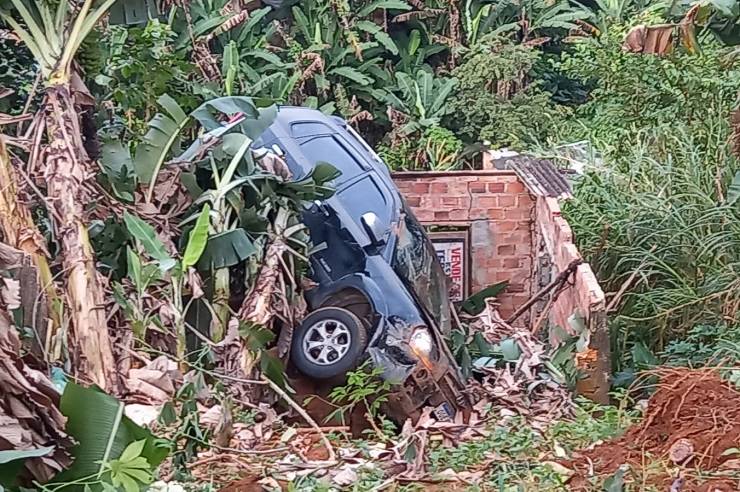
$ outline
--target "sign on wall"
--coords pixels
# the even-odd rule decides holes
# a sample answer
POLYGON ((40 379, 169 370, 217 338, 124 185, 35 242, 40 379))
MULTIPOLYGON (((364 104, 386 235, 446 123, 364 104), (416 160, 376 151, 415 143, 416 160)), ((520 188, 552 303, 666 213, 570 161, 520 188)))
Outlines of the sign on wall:
POLYGON ((436 253, 449 280, 450 284, 450 299, 454 302, 463 301, 468 295, 468 268, 467 235, 467 231, 454 231, 450 232, 432 232, 429 234, 436 251, 436 253))

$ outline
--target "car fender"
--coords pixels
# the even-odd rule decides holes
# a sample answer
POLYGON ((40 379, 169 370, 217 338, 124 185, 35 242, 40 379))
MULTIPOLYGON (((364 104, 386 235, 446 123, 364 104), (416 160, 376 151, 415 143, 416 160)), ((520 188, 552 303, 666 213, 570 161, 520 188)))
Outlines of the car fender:
POLYGON ((375 313, 384 318, 388 317, 388 305, 382 291, 375 281, 366 275, 359 273, 353 273, 337 280, 326 285, 320 285, 314 289, 307 291, 306 294, 310 307, 315 309, 322 305, 329 299, 343 290, 350 288, 360 291, 366 295, 375 313))

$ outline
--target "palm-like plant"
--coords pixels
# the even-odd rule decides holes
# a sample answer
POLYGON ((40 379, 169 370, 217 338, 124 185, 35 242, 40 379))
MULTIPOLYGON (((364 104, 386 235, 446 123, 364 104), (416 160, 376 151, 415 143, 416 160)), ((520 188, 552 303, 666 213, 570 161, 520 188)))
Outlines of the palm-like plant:
POLYGON ((376 90, 377 97, 383 99, 395 110, 402 113, 404 122, 402 126, 397 129, 402 136, 407 136, 421 131, 427 128, 438 126, 441 120, 449 111, 447 100, 457 83, 457 78, 440 78, 425 70, 419 70, 414 78, 405 72, 396 72, 396 79, 397 86, 390 90, 376 90))
POLYGON ((72 82, 75 77, 73 59, 83 41, 111 6, 115 0, 85 0, 79 3, 62 0, 54 7, 40 0, 7 0, 0 4, 0 18, 10 26, 31 52, 39 65, 45 87, 44 102, 38 120, 37 132, 45 131, 47 138, 44 171, 49 211, 55 222, 56 237, 60 238, 63 270, 66 274, 68 299, 75 343, 79 356, 77 367, 79 372, 104 389, 116 391, 118 386, 111 344, 108 334, 105 314, 101 308, 103 304, 103 290, 98 279, 93 251, 88 236, 83 204, 90 201, 88 183, 95 174, 82 143, 79 118, 72 82))

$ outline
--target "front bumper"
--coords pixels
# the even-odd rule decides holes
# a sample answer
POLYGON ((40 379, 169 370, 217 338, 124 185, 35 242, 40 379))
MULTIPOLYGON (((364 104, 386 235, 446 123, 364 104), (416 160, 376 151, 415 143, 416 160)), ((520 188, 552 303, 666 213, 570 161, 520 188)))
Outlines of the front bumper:
POLYGON ((460 371, 446 346, 440 346, 445 343, 437 332, 434 337, 435 343, 434 355, 430 359, 424 360, 414 355, 409 349, 408 341, 413 329, 405 323, 392 319, 387 324, 387 328, 379 331, 369 345, 368 352, 375 366, 382 369, 384 378, 394 383, 393 390, 383 408, 384 412, 395 421, 401 423, 408 418, 415 420, 420 416, 423 409, 428 406, 435 408, 435 415, 440 419, 453 419, 458 412, 465 413, 471 406, 460 371))

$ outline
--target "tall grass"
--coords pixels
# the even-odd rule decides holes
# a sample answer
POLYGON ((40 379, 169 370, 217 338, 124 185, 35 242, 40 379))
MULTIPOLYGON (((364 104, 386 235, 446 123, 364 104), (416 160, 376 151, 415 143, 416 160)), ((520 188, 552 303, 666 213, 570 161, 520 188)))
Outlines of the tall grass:
POLYGON ((740 297, 740 204, 728 199, 728 189, 740 164, 730 152, 728 124, 721 114, 706 119, 699 124, 666 126, 641 132, 629 151, 605 156, 606 165, 591 169, 576 186, 575 199, 564 208, 576 234, 579 247, 595 270, 606 292, 615 293, 634 275, 633 281, 619 304, 613 319, 617 349, 638 340, 657 351, 662 349, 669 340, 680 337, 696 323, 736 322, 740 297))

